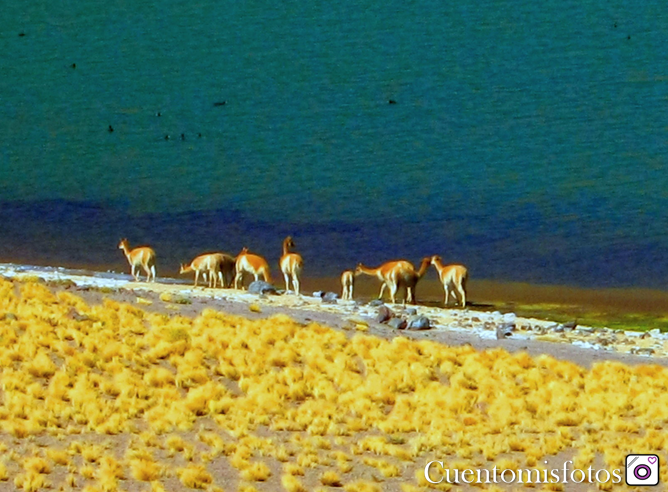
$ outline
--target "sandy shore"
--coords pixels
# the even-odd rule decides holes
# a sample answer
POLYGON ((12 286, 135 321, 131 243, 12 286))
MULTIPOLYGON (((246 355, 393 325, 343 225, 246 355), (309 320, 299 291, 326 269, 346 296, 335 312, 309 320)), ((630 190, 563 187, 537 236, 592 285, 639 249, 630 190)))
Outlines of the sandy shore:
MULTIPOLYGON (((172 279, 163 279, 155 283, 129 281, 126 275, 96 276, 59 269, 33 269, 11 265, 0 265, 0 275, 10 278, 24 278, 37 277, 46 281, 56 290, 67 289, 83 297, 87 302, 98 303, 107 298, 139 305, 145 310, 193 317, 208 308, 253 319, 265 318, 282 312, 301 323, 317 322, 352 334, 361 331, 384 338, 405 337, 431 340, 451 346, 470 345, 477 349, 501 347, 510 352, 525 351, 532 355, 546 354, 587 367, 596 361, 611 360, 632 364, 650 363, 668 365, 668 335, 656 330, 647 333, 615 330, 600 327, 578 326, 573 330, 565 329, 554 321, 517 316, 513 313, 488 312, 469 308, 446 309, 430 305, 407 306, 386 304, 397 317, 408 317, 407 309, 415 309, 416 315, 427 317, 432 327, 428 330, 398 330, 376 321, 378 307, 360 300, 325 303, 317 296, 288 294, 260 296, 232 289, 194 288, 189 284, 172 279), (497 336, 497 327, 508 324, 515 325, 510 335, 500 340, 497 336)), ((369 294, 369 286, 377 287, 368 283, 363 294, 369 294)), ((325 285, 334 289, 337 285, 325 285)))

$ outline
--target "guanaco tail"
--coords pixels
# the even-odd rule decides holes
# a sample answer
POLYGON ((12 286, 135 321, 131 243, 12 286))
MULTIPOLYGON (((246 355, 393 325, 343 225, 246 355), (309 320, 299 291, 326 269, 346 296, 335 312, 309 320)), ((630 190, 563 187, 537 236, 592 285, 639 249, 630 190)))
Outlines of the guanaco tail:
POLYGON ((141 267, 145 272, 147 276, 147 281, 155 281, 156 275, 156 270, 155 266, 156 256, 155 251, 151 248, 146 246, 130 249, 129 244, 127 239, 122 239, 117 248, 122 249, 131 267, 131 273, 135 280, 139 282, 140 278, 138 268, 141 267))
POLYGON ((283 254, 279 262, 280 269, 284 276, 286 287, 286 292, 290 291, 289 290, 290 279, 292 283, 294 291, 298 296, 300 292, 300 279, 299 279, 303 266, 303 260, 300 254, 290 252, 290 248, 294 248, 295 244, 290 236, 287 236, 283 242, 283 254))
POLYGON ((256 282, 261 274, 266 282, 271 283, 270 271, 267 261, 260 256, 248 252, 248 248, 244 247, 237 257, 236 260, 236 273, 234 287, 239 290, 239 285, 243 280, 243 274, 246 273, 253 275, 256 282))
POLYGON ((437 271, 445 292, 445 297, 444 302, 446 307, 448 306, 449 294, 452 293, 456 304, 457 300, 457 294, 460 295, 462 308, 466 306, 466 295, 465 288, 468 277, 468 269, 462 265, 444 265, 440 256, 434 255, 431 259, 431 263, 437 271))

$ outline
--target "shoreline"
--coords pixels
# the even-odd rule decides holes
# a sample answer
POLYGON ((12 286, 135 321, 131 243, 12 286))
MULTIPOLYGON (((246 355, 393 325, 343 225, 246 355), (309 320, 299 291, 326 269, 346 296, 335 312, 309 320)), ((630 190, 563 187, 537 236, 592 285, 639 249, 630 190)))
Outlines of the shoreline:
MULTIPOLYGON (((243 316, 250 319, 265 318, 274 314, 285 314, 301 323, 317 322, 351 334, 361 332, 384 338, 402 336, 419 339, 426 339, 453 346, 470 345, 479 350, 502 348, 510 352, 525 351, 532 355, 546 354, 587 367, 596 361, 611 360, 631 364, 650 363, 668 365, 668 334, 656 329, 648 333, 617 330, 580 325, 573 330, 564 330, 560 324, 552 320, 528 317, 510 312, 489 311, 495 307, 478 302, 464 309, 459 308, 445 309, 432 303, 406 306, 417 310, 417 314, 429 318, 433 328, 423 331, 397 330, 375 321, 379 309, 359 300, 369 294, 377 294, 378 283, 368 282, 355 294, 356 301, 339 301, 335 304, 324 304, 321 299, 308 295, 296 296, 292 294, 262 296, 232 289, 192 288, 191 279, 160 279, 155 283, 129 281, 129 275, 110 273, 75 271, 52 267, 37 269, 26 266, 0 264, 0 275, 20 281, 44 279, 51 288, 71 290, 89 302, 100 302, 106 297, 136 305, 147 310, 194 317, 208 308, 243 316), (497 340, 497 328, 510 321, 515 327, 509 337, 497 340)), ((397 316, 406 316, 405 306, 386 303, 397 316)))

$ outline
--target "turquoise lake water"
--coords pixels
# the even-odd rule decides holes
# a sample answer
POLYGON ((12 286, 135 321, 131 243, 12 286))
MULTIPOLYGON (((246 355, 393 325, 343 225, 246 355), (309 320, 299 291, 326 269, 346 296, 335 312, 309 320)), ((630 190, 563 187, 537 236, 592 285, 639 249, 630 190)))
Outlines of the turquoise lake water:
POLYGON ((235 253, 245 245, 276 262, 283 236, 292 233, 312 275, 332 275, 361 261, 374 265, 399 256, 418 262, 421 256, 438 253, 447 261, 465 263, 477 278, 595 286, 638 286, 668 288, 668 158, 668 10, 662 2, 629 2, 391 1, 294 2, 226 1, 68 1, 48 4, 10 0, 0 14, 0 260, 125 269, 116 245, 120 237, 155 246, 165 273, 177 270, 179 262, 203 250, 222 249, 235 253))

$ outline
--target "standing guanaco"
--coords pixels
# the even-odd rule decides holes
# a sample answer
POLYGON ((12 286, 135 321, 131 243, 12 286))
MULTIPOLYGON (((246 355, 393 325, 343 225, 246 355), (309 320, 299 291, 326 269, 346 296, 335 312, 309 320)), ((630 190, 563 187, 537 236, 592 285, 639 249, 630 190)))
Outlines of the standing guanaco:
POLYGON ((235 288, 239 289, 239 283, 242 283, 244 273, 252 274, 257 282, 260 274, 261 274, 266 282, 271 283, 269 266, 265 259, 255 254, 248 253, 248 248, 244 247, 237 257, 236 260, 236 265, 235 288))
POLYGON ((286 287, 286 292, 289 291, 289 284, 291 279, 295 294, 299 295, 300 291, 300 286, 299 277, 301 273, 303 265, 303 260, 300 254, 290 252, 290 248, 296 247, 290 235, 283 242, 283 254, 279 262, 280 269, 284 276, 286 287))
POLYGON ((131 273, 137 282, 140 280, 139 272, 136 268, 140 267, 144 270, 147 276, 147 282, 152 280, 155 281, 156 273, 155 263, 156 257, 155 251, 151 248, 146 246, 135 248, 131 250, 127 239, 122 239, 117 248, 122 249, 131 267, 131 273))
POLYGON ((353 296, 354 278, 354 274, 352 270, 347 270, 342 273, 341 277, 342 291, 342 300, 352 300, 353 296))
POLYGON ((211 253, 198 256, 188 265, 181 265, 180 274, 186 273, 191 271, 195 271, 195 281, 194 286, 197 287, 200 273, 202 271, 205 282, 208 277, 209 288, 215 288, 219 279, 222 288, 226 286, 225 281, 226 280, 223 276, 223 270, 226 264, 234 264, 234 259, 228 255, 221 253, 211 253))
POLYGON ((394 303, 399 286, 405 286, 406 290, 406 299, 413 299, 412 289, 414 284, 414 279, 417 274, 414 267, 409 261, 402 260, 392 261, 383 264, 377 268, 369 268, 359 263, 355 271, 355 275, 364 274, 377 277, 382 283, 379 295, 380 300, 386 287, 389 289, 391 302, 394 303))
POLYGON ((462 307, 466 307, 466 298, 465 287, 468 276, 467 268, 462 265, 443 265, 441 257, 435 254, 431 259, 431 263, 436 269, 438 273, 445 292, 445 297, 444 301, 447 308, 448 304, 450 291, 452 292, 456 305, 457 297, 456 292, 461 298, 462 307))

